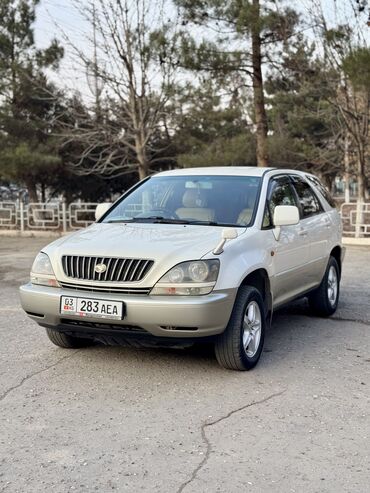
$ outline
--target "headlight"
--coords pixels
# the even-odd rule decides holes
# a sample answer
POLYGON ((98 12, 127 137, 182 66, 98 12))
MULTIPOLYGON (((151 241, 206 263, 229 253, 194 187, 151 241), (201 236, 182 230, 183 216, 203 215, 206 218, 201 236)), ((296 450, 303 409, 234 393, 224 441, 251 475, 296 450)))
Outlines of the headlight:
POLYGON ((218 259, 212 260, 200 260, 180 263, 167 272, 157 283, 151 291, 151 295, 200 295, 209 294, 214 288, 218 276, 220 263, 218 259))
POLYGON ((32 266, 31 270, 30 279, 32 284, 44 285, 48 286, 59 287, 59 284, 55 276, 50 260, 47 254, 40 252, 36 257, 32 266))

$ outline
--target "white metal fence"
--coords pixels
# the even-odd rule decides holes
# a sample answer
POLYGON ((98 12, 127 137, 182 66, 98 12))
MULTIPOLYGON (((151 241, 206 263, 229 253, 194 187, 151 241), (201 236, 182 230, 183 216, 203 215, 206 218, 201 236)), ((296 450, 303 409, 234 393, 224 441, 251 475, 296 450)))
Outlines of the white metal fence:
MULTIPOLYGON (((95 209, 98 203, 75 202, 67 205, 63 202, 47 203, 30 203, 26 205, 21 202, 4 201, 0 203, 0 230, 19 230, 20 232, 29 231, 48 231, 63 232, 76 230, 86 227, 95 220, 95 209)), ((344 236, 355 237, 370 237, 370 203, 357 204, 356 202, 342 204, 340 209, 343 223, 343 232, 344 236)))
POLYGON ((343 234, 346 236, 361 238, 359 237, 370 237, 370 203, 362 203, 351 202, 347 203, 343 203, 341 206, 341 214, 343 225, 343 234))
POLYGON ((0 202, 0 230, 9 230, 30 231, 34 230, 45 231, 58 231, 62 232, 71 231, 83 228, 95 221, 95 209, 98 203, 87 203, 77 202, 67 205, 63 202, 47 203, 30 203, 25 205, 21 202, 5 202, 0 202))

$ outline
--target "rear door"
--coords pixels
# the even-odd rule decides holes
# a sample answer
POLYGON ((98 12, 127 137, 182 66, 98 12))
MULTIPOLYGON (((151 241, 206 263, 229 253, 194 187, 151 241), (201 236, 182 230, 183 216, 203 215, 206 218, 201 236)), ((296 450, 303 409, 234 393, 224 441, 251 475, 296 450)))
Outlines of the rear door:
MULTIPOLYGON (((278 241, 273 238, 272 243, 273 247, 271 251, 271 265, 273 274, 271 280, 275 306, 279 305, 295 297, 304 289, 305 277, 309 255, 309 247, 307 235, 302 234, 300 223, 296 225, 286 226, 282 227, 280 237, 278 241)), ((296 193, 293 188, 290 178, 286 175, 280 175, 270 179, 267 195, 263 225, 262 229, 269 230, 266 234, 273 236, 273 225, 272 221, 274 210, 277 205, 290 205, 299 206, 296 193)))
POLYGON ((300 203, 301 225, 302 230, 307 236, 309 245, 308 256, 308 266, 306 274, 307 278, 307 287, 310 288, 320 283, 324 274, 328 258, 328 243, 332 225, 328 213, 326 213, 319 199, 309 183, 303 177, 296 175, 291 175, 292 182, 300 203))

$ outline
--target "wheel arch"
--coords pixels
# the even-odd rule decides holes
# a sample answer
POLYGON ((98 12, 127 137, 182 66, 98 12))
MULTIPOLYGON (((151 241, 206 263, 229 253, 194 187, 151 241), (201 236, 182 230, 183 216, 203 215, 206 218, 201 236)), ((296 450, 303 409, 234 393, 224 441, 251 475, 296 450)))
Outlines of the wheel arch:
POLYGON ((252 286, 259 290, 265 303, 266 309, 266 314, 268 319, 272 314, 272 296, 271 292, 270 281, 268 273, 265 268, 260 268, 251 272, 245 276, 240 285, 241 286, 252 286))
POLYGON ((338 245, 331 250, 330 255, 330 256, 334 257, 337 262, 339 268, 339 272, 341 276, 342 270, 342 247, 338 245))

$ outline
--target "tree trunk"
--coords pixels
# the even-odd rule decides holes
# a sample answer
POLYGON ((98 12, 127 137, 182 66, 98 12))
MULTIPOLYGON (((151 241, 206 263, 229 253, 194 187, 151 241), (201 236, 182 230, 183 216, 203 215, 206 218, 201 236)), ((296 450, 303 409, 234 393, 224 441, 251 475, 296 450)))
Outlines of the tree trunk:
POLYGON ((38 201, 37 188, 35 183, 31 180, 26 180, 25 183, 26 187, 28 191, 29 197, 29 201, 32 203, 37 203, 38 201))
POLYGON ((366 199, 365 189, 366 187, 366 182, 365 167, 366 165, 362 156, 358 157, 357 169, 357 173, 358 193, 358 201, 364 203, 366 199))
POLYGON ((41 186, 41 200, 44 204, 46 201, 46 187, 44 183, 42 183, 41 186))
POLYGON ((136 137, 135 142, 136 154, 138 165, 138 171, 139 179, 141 180, 147 177, 149 173, 149 162, 146 153, 145 145, 141 134, 136 137))
POLYGON ((344 183, 345 187, 344 192, 344 199, 345 203, 349 203, 350 201, 350 163, 349 148, 350 142, 348 132, 346 132, 344 148, 344 183))
POLYGON ((252 54, 253 76, 253 94, 256 129, 256 141, 257 147, 256 151, 257 163, 258 167, 264 167, 268 166, 268 154, 267 141, 268 125, 265 107, 264 88, 262 70, 261 42, 260 31, 260 4, 259 0, 253 0, 253 12, 252 35, 252 54))

